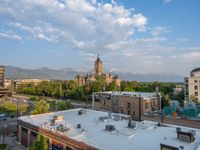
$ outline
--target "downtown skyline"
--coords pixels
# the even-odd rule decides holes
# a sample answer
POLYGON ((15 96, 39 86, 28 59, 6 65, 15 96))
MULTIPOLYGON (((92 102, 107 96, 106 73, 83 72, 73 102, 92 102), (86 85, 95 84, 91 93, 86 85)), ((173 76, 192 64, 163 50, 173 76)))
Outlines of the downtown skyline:
POLYGON ((20 0, 16 1, 8 0, 2 0, 0 3, 0 65, 11 65, 26 68, 39 68, 43 67, 54 68, 93 68, 93 62, 99 53, 106 69, 136 73, 168 73, 182 75, 186 75, 194 68, 200 66, 200 36, 200 19, 200 1, 196 0, 191 1, 183 0, 156 0, 152 1, 144 0, 123 0, 113 1, 105 0, 103 1, 89 0, 20 0))

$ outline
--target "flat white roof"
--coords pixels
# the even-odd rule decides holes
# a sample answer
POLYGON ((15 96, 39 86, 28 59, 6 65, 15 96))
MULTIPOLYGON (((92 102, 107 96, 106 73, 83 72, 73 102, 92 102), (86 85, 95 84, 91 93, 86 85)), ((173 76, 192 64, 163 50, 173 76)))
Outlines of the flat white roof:
POLYGON ((63 133, 59 133, 65 135, 75 140, 84 142, 90 145, 103 150, 123 150, 121 149, 128 150, 160 150, 160 143, 176 147, 184 146, 184 150, 200 150, 200 129, 194 129, 183 127, 180 128, 184 131, 194 130, 196 131, 195 142, 191 143, 182 142, 177 139, 176 126, 172 125, 167 125, 162 127, 158 127, 156 122, 145 121, 141 122, 135 122, 137 126, 133 129, 127 128, 128 124, 128 120, 123 119, 117 120, 119 119, 114 119, 115 114, 116 115, 127 117, 126 115, 112 113, 112 119, 107 119, 103 121, 98 119, 100 117, 108 117, 108 113, 100 111, 85 109, 86 113, 82 115, 78 115, 78 111, 81 109, 71 109, 73 110, 62 111, 58 112, 32 116, 21 117, 20 120, 31 123, 31 124, 42 127, 49 130, 55 131, 54 129, 60 124, 62 124, 70 129, 63 133), (60 115, 64 116, 64 120, 60 122, 55 126, 50 126, 50 120, 56 115, 60 115), (105 131, 105 126, 109 124, 114 125, 117 130, 113 132, 105 131), (77 129, 77 124, 81 124, 81 129, 77 129))
POLYGON ((154 92, 131 92, 117 91, 107 91, 103 92, 96 92, 93 94, 97 93, 98 94, 102 94, 100 93, 104 94, 117 95, 128 96, 139 97, 139 95, 145 99, 156 97, 156 93, 154 92))

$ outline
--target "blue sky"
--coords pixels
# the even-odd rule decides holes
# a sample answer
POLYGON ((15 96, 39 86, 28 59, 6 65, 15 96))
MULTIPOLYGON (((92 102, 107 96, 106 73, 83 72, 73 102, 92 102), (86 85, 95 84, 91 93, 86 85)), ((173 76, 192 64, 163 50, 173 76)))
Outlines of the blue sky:
POLYGON ((56 68, 66 68, 91 69, 99 51, 104 64, 104 68, 111 70, 146 73, 169 73, 174 74, 187 75, 191 69, 200 66, 200 8, 200 0, 115 0, 58 0, 19 0, 15 1, 11 0, 0 0, 0 64, 5 65, 12 65, 25 68, 39 68, 43 67, 56 68))

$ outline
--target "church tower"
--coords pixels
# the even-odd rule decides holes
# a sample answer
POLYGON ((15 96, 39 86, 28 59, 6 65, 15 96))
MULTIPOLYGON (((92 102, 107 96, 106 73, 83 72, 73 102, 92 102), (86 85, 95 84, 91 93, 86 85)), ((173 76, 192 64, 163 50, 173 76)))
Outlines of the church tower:
POLYGON ((95 68, 95 73, 96 75, 101 76, 103 72, 103 62, 100 60, 99 53, 98 56, 96 60, 94 66, 95 64, 94 68, 95 66, 94 70, 95 68))

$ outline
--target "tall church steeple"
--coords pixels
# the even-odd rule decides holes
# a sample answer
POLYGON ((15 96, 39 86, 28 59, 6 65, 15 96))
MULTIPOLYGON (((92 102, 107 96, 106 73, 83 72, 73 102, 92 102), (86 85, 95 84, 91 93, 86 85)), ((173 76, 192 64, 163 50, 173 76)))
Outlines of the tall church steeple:
POLYGON ((103 72, 103 62, 101 60, 99 56, 99 52, 98 55, 94 65, 95 69, 94 67, 95 71, 95 73, 96 75, 101 76, 103 72))

